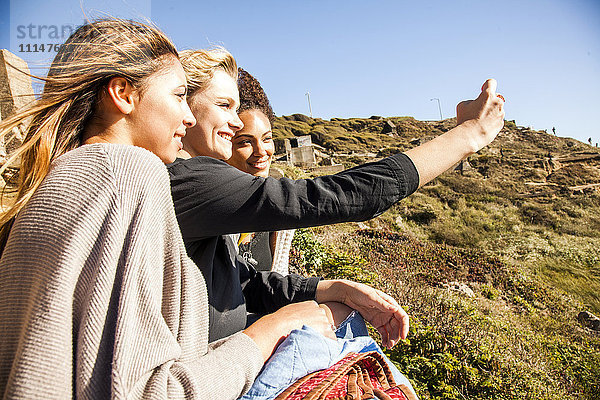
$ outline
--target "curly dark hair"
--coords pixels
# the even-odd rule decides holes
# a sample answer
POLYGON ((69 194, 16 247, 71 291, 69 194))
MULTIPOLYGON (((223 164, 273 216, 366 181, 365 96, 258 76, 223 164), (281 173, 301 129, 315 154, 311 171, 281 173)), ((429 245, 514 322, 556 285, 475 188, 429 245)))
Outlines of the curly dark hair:
POLYGON ((274 122, 275 116, 269 101, 259 82, 250 74, 242 68, 238 68, 238 85, 240 100, 240 105, 238 113, 248 110, 258 110, 264 113, 272 124, 274 122))

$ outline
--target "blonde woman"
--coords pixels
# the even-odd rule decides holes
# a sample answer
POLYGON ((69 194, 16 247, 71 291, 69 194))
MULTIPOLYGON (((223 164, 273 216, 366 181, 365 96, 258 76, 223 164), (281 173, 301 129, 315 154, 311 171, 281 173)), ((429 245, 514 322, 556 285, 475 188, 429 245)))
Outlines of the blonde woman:
MULTIPOLYGON (((228 234, 232 233, 279 230, 279 223, 289 224, 288 228, 314 225, 315 209, 310 209, 305 218, 298 218, 305 208, 302 204, 302 185, 320 181, 298 181, 266 179, 247 174, 227 165, 224 161, 232 156, 231 140, 243 125, 236 112, 240 103, 237 85, 237 65, 232 55, 222 49, 181 52, 181 60, 188 77, 189 88, 188 101, 197 121, 183 140, 185 156, 169 166, 174 201, 179 222, 188 253, 202 271, 207 283, 209 300, 210 340, 217 340, 243 330, 249 324, 247 313, 264 315, 296 302, 313 300, 327 307, 332 313, 335 326, 355 308, 380 331, 385 345, 391 347, 408 333, 408 315, 391 296, 366 285, 345 280, 321 280, 316 277, 304 277, 292 274, 283 276, 275 272, 265 271, 258 272, 238 256, 237 247, 228 234), (266 188, 279 199, 274 203, 255 195, 266 188), (284 197, 290 202, 285 204, 284 197)), ((332 210, 323 214, 323 222, 340 217, 340 212, 332 210)), ((394 189, 410 192, 411 183, 394 189)))
POLYGON ((333 337, 327 312, 313 301, 295 304, 266 317, 249 329, 209 345, 208 335, 208 306, 205 280, 195 264, 187 257, 170 197, 168 176, 164 163, 173 161, 186 133, 196 122, 186 102, 187 80, 172 42, 154 27, 129 21, 109 19, 83 24, 61 48, 52 65, 40 100, 24 111, 0 124, 0 134, 4 136, 17 126, 30 120, 23 145, 6 165, 14 165, 20 158, 20 169, 14 197, 3 197, 7 207, 0 217, 4 236, 0 268, 0 392, 3 398, 89 399, 237 398, 247 390, 264 363, 282 337, 305 324, 333 337))
POLYGON ((367 164, 333 175, 304 180, 276 179, 251 176, 223 162, 232 156, 232 139, 243 125, 237 113, 239 105, 236 62, 224 49, 185 51, 181 59, 189 81, 188 103, 198 122, 183 139, 185 156, 169 166, 174 203, 183 238, 189 254, 202 270, 208 285, 211 325, 210 337, 215 340, 245 329, 247 312, 263 314, 300 300, 313 299, 319 303, 334 302, 341 306, 339 316, 343 318, 350 308, 356 310, 378 330, 385 346, 391 347, 408 333, 408 316, 392 297, 367 286, 345 280, 321 280, 290 275, 283 277, 275 273, 258 273, 237 257, 236 245, 226 234, 300 228, 349 221, 362 221, 378 215, 467 156, 477 151, 492 141, 503 126, 504 117, 503 100, 496 96, 496 82, 492 79, 485 82, 477 99, 459 104, 457 108, 457 127, 421 146, 376 162, 367 164))

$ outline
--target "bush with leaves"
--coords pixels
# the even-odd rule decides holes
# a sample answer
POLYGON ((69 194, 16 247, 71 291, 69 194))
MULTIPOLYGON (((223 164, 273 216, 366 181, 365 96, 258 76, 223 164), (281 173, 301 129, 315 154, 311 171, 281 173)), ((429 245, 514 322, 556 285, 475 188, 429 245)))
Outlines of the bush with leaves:
POLYGON ((375 275, 366 268, 366 261, 359 255, 354 255, 344 252, 334 250, 332 247, 324 245, 316 239, 309 229, 298 229, 295 233, 290 254, 290 269, 294 272, 309 276, 319 276, 325 279, 348 279, 358 282, 370 284, 374 281, 375 275))

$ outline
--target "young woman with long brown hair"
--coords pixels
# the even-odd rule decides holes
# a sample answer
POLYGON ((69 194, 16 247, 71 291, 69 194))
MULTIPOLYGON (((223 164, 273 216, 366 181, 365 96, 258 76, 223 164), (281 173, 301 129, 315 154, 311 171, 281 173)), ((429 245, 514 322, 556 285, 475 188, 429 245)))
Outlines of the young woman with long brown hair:
POLYGON ((26 124, 26 141, 0 171, 21 162, 13 196, 2 196, 6 206, 0 218, 3 239, 0 272, 0 395, 7 398, 120 398, 205 398, 234 399, 246 391, 282 336, 306 324, 331 337, 331 323, 326 311, 313 302, 295 304, 263 318, 251 329, 210 345, 208 335, 208 304, 205 280, 195 264, 188 258, 175 217, 165 162, 173 162, 188 128, 196 123, 186 102, 187 82, 175 48, 168 38, 152 26, 124 20, 108 19, 84 24, 63 44, 49 71, 40 100, 0 124, 0 136, 6 136, 18 125, 26 124), (268 329, 269 335, 257 334, 268 329))

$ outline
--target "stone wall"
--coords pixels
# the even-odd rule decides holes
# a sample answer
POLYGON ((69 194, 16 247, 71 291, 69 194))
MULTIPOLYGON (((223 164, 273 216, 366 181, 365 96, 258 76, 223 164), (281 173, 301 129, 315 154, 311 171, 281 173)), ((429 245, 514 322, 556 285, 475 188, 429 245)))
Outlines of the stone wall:
MULTIPOLYGON (((27 63, 17 56, 5 49, 0 49, 0 120, 5 120, 16 111, 34 100, 34 94, 29 69, 27 63)), ((21 144, 23 137, 23 127, 19 127, 13 131, 14 137, 0 139, 0 164, 4 163, 7 155, 21 144)))

